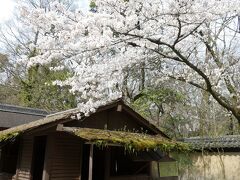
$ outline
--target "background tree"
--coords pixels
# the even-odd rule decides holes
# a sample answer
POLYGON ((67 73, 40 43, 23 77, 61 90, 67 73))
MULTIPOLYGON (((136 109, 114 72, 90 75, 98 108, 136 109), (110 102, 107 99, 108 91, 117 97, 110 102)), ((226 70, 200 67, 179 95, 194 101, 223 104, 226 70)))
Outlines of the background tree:
MULTIPOLYGON (((1 56, 1 71, 2 73, 1 78, 2 82, 0 86, 1 96, 0 102, 45 109, 49 111, 57 111, 76 107, 76 99, 74 95, 69 92, 69 86, 60 86, 51 84, 56 80, 64 80, 67 78, 71 77, 70 69, 63 63, 56 60, 48 64, 44 65, 37 64, 31 67, 27 68, 26 64, 17 62, 20 57, 33 57, 38 54, 35 48, 30 48, 31 43, 37 45, 39 37, 39 29, 32 29, 21 21, 19 12, 16 12, 15 16, 11 21, 6 23, 1 29, 0 39, 3 52, 9 56, 1 56), (57 66, 61 66, 61 68, 54 68, 57 66)), ((49 11, 49 1, 28 0, 30 1, 19 1, 19 6, 22 5, 26 6, 30 9, 43 8, 45 12, 49 11)), ((62 1, 66 8, 73 9, 76 4, 72 1, 62 1)))
POLYGON ((0 102, 3 103, 19 104, 19 99, 17 96, 18 92, 18 88, 16 84, 15 85, 15 80, 12 75, 12 70, 11 72, 12 67, 6 54, 0 54, 0 92, 0 102))
POLYGON ((155 124, 171 137, 179 138, 179 137, 183 136, 187 129, 186 128, 187 120, 182 114, 178 114, 178 110, 181 110, 176 106, 183 105, 184 95, 181 94, 176 91, 171 89, 172 88, 160 87, 154 87, 156 88, 151 88, 143 90, 138 96, 138 98, 134 100, 132 104, 135 109, 150 121, 155 124))

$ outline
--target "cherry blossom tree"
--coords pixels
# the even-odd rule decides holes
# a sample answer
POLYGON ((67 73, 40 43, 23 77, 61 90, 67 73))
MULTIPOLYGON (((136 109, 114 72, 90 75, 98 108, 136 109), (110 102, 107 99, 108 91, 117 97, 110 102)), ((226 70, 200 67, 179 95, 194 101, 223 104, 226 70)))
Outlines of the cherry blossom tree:
POLYGON ((20 6, 23 21, 31 28, 39 31, 39 37, 38 44, 30 44, 29 48, 36 49, 37 55, 30 58, 22 56, 20 61, 30 66, 37 64, 46 64, 55 59, 59 59, 72 68, 74 76, 64 81, 54 82, 61 85, 70 85, 72 93, 79 93, 81 101, 79 104, 86 113, 92 110, 99 105, 122 96, 121 90, 123 86, 125 71, 133 66, 141 68, 142 65, 157 64, 157 68, 153 70, 154 77, 148 80, 154 83, 160 83, 170 78, 188 83, 209 93, 214 99, 240 122, 239 67, 239 38, 237 21, 240 10, 238 0, 147 0, 95 0, 96 10, 83 13, 79 9, 74 12, 70 11, 57 1, 53 1, 49 6, 50 11, 46 12, 40 8, 32 10, 25 6, 20 6))

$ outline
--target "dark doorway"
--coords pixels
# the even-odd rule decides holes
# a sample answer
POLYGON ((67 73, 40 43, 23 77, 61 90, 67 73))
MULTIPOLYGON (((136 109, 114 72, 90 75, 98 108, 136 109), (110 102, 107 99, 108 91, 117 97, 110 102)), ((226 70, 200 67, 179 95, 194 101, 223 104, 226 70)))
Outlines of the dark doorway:
POLYGON ((136 156, 136 154, 127 152, 124 148, 118 147, 113 147, 111 153, 111 167, 110 172, 111 176, 117 177, 118 176, 138 175, 142 175, 149 176, 150 172, 150 165, 148 161, 136 161, 132 158, 136 156))
POLYGON ((34 138, 33 156, 32 173, 33 180, 42 180, 42 177, 44 165, 45 154, 46 144, 47 136, 38 136, 34 138))
POLYGON ((88 180, 89 160, 89 158, 90 146, 85 144, 83 146, 82 161, 82 167, 81 176, 81 180, 88 180))
MULTIPOLYGON (((93 176, 93 180, 104 180, 105 166, 105 149, 97 148, 99 147, 94 146, 93 153, 93 167, 92 172, 93 176)), ((89 165, 90 145, 85 145, 87 144, 83 145, 83 149, 82 164, 81 180, 88 180, 89 166, 89 165)))
POLYGON ((93 180, 104 180, 105 166, 105 149, 101 149, 98 147, 94 147, 93 154, 93 180))
POLYGON ((17 139, 16 141, 5 144, 1 147, 1 151, 0 166, 0 172, 3 172, 11 174, 15 174, 16 172, 17 161, 18 157, 19 142, 17 139))

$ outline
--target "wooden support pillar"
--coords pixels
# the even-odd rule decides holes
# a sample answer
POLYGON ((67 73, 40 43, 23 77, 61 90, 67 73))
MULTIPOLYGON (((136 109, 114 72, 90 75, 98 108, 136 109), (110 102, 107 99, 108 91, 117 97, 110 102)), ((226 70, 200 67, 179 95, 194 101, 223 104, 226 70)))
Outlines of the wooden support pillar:
POLYGON ((80 147, 80 163, 79 167, 80 165, 79 169, 80 167, 79 180, 83 179, 82 178, 82 165, 83 161, 82 163, 83 159, 83 142, 81 142, 80 147))
POLYGON ((19 143, 18 155, 17 162, 16 170, 15 179, 17 180, 18 178, 18 177, 20 166, 22 154, 23 141, 22 137, 19 141, 19 143))
POLYGON ((93 174, 93 144, 91 144, 90 147, 89 162, 89 171, 88 180, 92 180, 93 174))
POLYGON ((55 136, 51 134, 47 136, 47 140, 45 152, 44 165, 43 171, 43 175, 42 180, 48 180, 50 179, 50 175, 51 161, 53 157, 52 158, 54 151, 54 144, 55 136))

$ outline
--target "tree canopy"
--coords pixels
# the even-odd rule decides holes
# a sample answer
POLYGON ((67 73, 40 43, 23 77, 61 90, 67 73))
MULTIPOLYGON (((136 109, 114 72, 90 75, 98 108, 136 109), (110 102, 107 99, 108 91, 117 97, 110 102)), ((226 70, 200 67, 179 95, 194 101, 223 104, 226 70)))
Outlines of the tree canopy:
POLYGON ((38 29, 40 38, 38 44, 30 44, 28 48, 36 48, 38 53, 33 58, 22 57, 22 61, 27 63, 29 67, 35 64, 46 64, 57 58, 62 60, 66 63, 71 63, 74 68, 74 76, 66 80, 58 83, 71 85, 73 92, 78 91, 81 95, 81 99, 85 99, 81 105, 86 107, 86 112, 97 104, 122 96, 121 90, 124 77, 124 69, 133 66, 137 66, 144 62, 161 64, 161 68, 152 70, 158 72, 158 83, 170 78, 185 82, 208 92, 219 104, 236 117, 240 122, 239 89, 239 61, 238 40, 239 36, 236 22, 239 12, 238 1, 218 0, 203 1, 197 0, 174 0, 166 1, 152 0, 148 1, 140 0, 129 1, 117 0, 95 0, 96 12, 91 11, 84 13, 80 11, 71 11, 57 1, 52 1, 50 9, 47 13, 43 7, 32 10, 25 6, 21 7, 22 17, 25 23, 34 29, 38 29))

